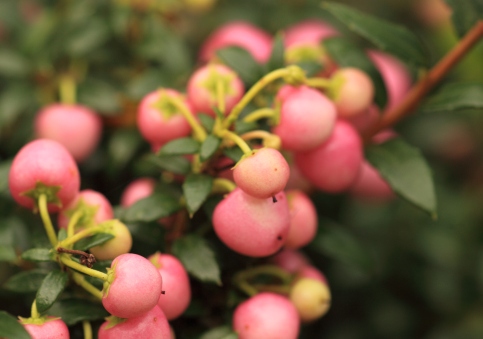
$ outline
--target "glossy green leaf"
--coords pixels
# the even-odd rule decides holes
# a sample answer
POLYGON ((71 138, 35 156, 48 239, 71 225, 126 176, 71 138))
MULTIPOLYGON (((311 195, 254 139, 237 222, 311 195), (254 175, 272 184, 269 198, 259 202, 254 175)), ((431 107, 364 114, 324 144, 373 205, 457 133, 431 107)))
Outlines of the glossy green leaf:
POLYGON ((49 310, 47 313, 53 316, 62 317, 62 320, 69 326, 76 324, 82 321, 91 321, 103 319, 109 315, 102 305, 102 304, 89 301, 85 299, 70 298, 57 301, 49 310))
POLYGON ((198 152, 201 144, 192 138, 186 137, 184 138, 180 138, 169 142, 162 147, 158 153, 161 155, 178 155, 193 154, 198 152))
POLYGON ((375 87, 375 102, 381 109, 387 104, 387 94, 385 85, 381 75, 373 63, 366 54, 365 51, 359 48, 350 41, 344 38, 338 37, 332 37, 324 40, 323 44, 329 54, 336 62, 340 67, 354 67, 363 71, 369 75, 375 87))
POLYGON ((404 199, 425 211, 436 217, 436 212, 437 205, 433 180, 431 171, 420 150, 410 145, 400 138, 394 138, 382 144, 369 146, 366 150, 366 157, 371 164, 375 167, 396 193, 404 199))
POLYGON ((29 293, 36 292, 40 287, 42 283, 48 272, 44 270, 40 269, 34 269, 29 271, 20 272, 12 276, 7 280, 3 286, 6 289, 13 292, 22 293, 29 293))
POLYGON ((215 119, 207 114, 199 113, 197 116, 200 121, 201 125, 209 132, 211 132, 213 128, 215 121, 215 119))
POLYGON ((411 32, 404 27, 359 11, 342 4, 331 2, 324 2, 322 6, 344 24, 352 31, 368 40, 380 49, 394 55, 404 61, 417 66, 425 67, 427 63, 426 53, 419 39, 411 32))
POLYGON ((423 103, 419 109, 421 112, 428 113, 455 112, 461 110, 474 109, 479 109, 483 108, 483 85, 478 83, 452 83, 446 85, 438 90, 438 92, 427 99, 423 103))
POLYGON ((190 234, 176 240, 173 245, 172 249, 173 253, 183 264, 188 272, 199 280, 209 282, 213 282, 221 286, 220 274, 220 270, 217 262, 215 258, 214 253, 205 240, 201 237, 195 234, 190 234))
POLYGON ((457 34, 461 37, 475 25, 478 20, 483 20, 483 2, 480 0, 444 0, 452 9, 452 14, 451 18, 457 34))
POLYGON ((188 211, 192 215, 199 209, 210 193, 212 188, 213 178, 212 176, 201 174, 190 174, 186 179, 182 186, 183 192, 185 198, 188 211))
POLYGON ((44 279, 36 295, 36 301, 37 309, 39 313, 43 313, 50 308, 57 299, 64 289, 68 280, 68 273, 59 270, 55 270, 50 272, 44 279))
POLYGON ((0 311, 0 338, 11 339, 31 339, 31 337, 25 329, 19 322, 17 318, 4 311, 0 311))
POLYGON ((52 261, 52 255, 49 248, 34 248, 26 251, 22 253, 21 257, 25 260, 37 262, 41 262, 52 261))
POLYGON ((85 238, 77 242, 74 246, 75 249, 85 251, 92 247, 100 245, 114 238, 114 235, 107 233, 98 233, 91 237, 85 238))
POLYGON ((272 71, 276 69, 282 68, 285 66, 284 55, 284 49, 283 34, 279 33, 275 36, 275 37, 272 44, 272 51, 267 65, 268 67, 268 72, 272 71))
POLYGON ((243 155, 243 153, 239 147, 234 147, 230 148, 225 148, 223 151, 224 154, 235 162, 235 163, 239 161, 243 155))
POLYGON ((263 76, 264 72, 263 67, 255 61, 250 53, 244 49, 237 47, 228 47, 217 51, 217 56, 229 67, 237 73, 246 85, 250 85, 253 84, 263 76))
POLYGON ((191 163, 186 157, 182 156, 171 156, 165 155, 159 156, 149 155, 149 161, 156 165, 164 170, 177 174, 185 175, 189 173, 191 169, 191 163))
POLYGON ((168 216, 179 210, 181 207, 179 200, 168 194, 159 192, 154 192, 151 196, 141 199, 128 208, 124 214, 123 219, 126 222, 149 222, 154 221, 160 218, 168 216))
POLYGON ((204 141, 201 146, 200 153, 200 159, 201 161, 205 161, 211 157, 217 151, 221 141, 219 138, 213 135, 208 135, 206 139, 204 141))
POLYGON ((234 332, 230 326, 224 325, 225 326, 220 326, 212 329, 207 332, 206 332, 199 338, 202 339, 237 339, 238 335, 234 332))

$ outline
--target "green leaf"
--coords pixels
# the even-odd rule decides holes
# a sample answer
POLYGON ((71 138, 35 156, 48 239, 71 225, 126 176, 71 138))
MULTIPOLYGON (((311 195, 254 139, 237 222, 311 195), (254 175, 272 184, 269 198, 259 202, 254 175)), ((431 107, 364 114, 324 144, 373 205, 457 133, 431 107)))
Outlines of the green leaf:
POLYGON ((34 248, 26 251, 22 253, 21 258, 25 260, 37 262, 42 262, 51 261, 53 260, 51 252, 49 248, 34 248))
POLYGON ((324 67, 322 63, 315 61, 301 61, 295 64, 305 71, 307 77, 311 77, 314 76, 320 72, 323 68, 324 67))
POLYGON ((234 332, 233 331, 231 327, 227 325, 223 325, 225 326, 220 326, 212 329, 207 332, 206 332, 199 338, 202 339, 237 339, 238 335, 234 332))
POLYGON ((109 314, 100 303, 96 303, 83 299, 70 298, 61 300, 55 303, 47 313, 53 316, 61 317, 64 322, 69 326, 71 326, 85 320, 87 321, 91 321, 103 319, 109 315, 109 314))
POLYGON ((192 215, 199 209, 210 193, 212 188, 213 179, 210 175, 196 174, 189 174, 182 186, 184 196, 185 196, 188 212, 192 215))
POLYGON ((344 24, 352 31, 370 41, 378 48, 394 55, 400 59, 411 64, 424 67, 427 63, 426 53, 420 41, 412 32, 401 26, 373 16, 364 13, 341 4, 330 2, 324 2, 322 6, 344 24))
POLYGON ((89 24, 83 25, 82 29, 77 29, 75 32, 66 42, 65 48, 70 55, 74 57, 83 57, 87 56, 91 53, 99 48, 107 39, 109 34, 107 25, 100 19, 90 19, 89 24))
POLYGON ((0 311, 0 337, 7 339, 31 339, 31 336, 19 322, 17 318, 4 311, 0 311))
POLYGON ((201 125, 208 131, 211 132, 213 128, 215 121, 215 119, 207 114, 199 113, 197 116, 200 121, 201 125))
POLYGON ((231 159, 236 163, 240 160, 243 155, 243 152, 238 146, 230 148, 225 148, 223 151, 224 155, 225 155, 231 159))
POLYGON ((27 75, 30 71, 30 66, 28 61, 25 57, 14 50, 5 48, 1 48, 0 51, 0 75, 6 76, 19 77, 23 77, 27 75))
POLYGON ((36 295, 36 301, 37 309, 39 313, 43 313, 50 308, 57 299, 64 289, 68 280, 68 273, 59 270, 55 270, 50 272, 44 279, 36 295))
POLYGON ((154 192, 151 196, 141 199, 128 208, 123 216, 124 221, 129 222, 147 222, 154 221, 160 218, 168 216, 179 210, 181 207, 179 200, 168 194, 159 192, 154 192))
POLYGON ((213 135, 208 135, 206 139, 204 141, 201 146, 200 153, 200 159, 202 162, 205 161, 215 154, 221 142, 221 140, 217 137, 213 135))
POLYGON ((201 144, 192 138, 186 137, 184 138, 180 138, 169 142, 162 147, 158 153, 161 155, 178 155, 193 154, 198 152, 201 144))
POLYGON ((120 102, 120 96, 114 86, 104 80, 94 79, 91 78, 79 84, 78 89, 78 101, 95 110, 98 114, 109 115, 117 114, 121 107, 120 102))
POLYGON ((429 212, 435 218, 437 206, 434 185, 432 175, 429 167, 419 149, 413 147, 400 138, 394 138, 382 144, 369 146, 366 150, 366 157, 371 164, 375 167, 396 193, 404 199, 425 211, 429 212))
POLYGON ((44 278, 46 277, 47 273, 45 270, 39 269, 33 269, 33 270, 21 272, 18 273, 9 278, 5 283, 3 287, 10 291, 21 293, 29 293, 36 292, 40 287, 44 278))
POLYGON ((0 247, 0 261, 4 261, 9 262, 14 261, 17 257, 14 246, 12 245, 5 245, 1 244, 0 247))
POLYGON ((364 51, 345 38, 337 37, 333 37, 324 40, 323 44, 327 51, 340 67, 354 67, 363 71, 369 75, 375 87, 375 101, 380 108, 384 108, 387 102, 387 93, 383 78, 373 63, 364 51))
POLYGON ((238 47, 228 47, 217 51, 217 55, 222 61, 225 64, 237 73, 246 85, 250 85, 253 84, 263 76, 264 72, 263 67, 255 61, 250 53, 246 50, 242 48, 238 47))
POLYGON ((180 259, 187 271, 195 277, 202 281, 211 282, 221 285, 219 266, 215 259, 214 253, 203 238, 195 234, 190 234, 176 240, 173 244, 172 250, 174 255, 180 259))
POLYGON ((164 170, 177 174, 185 175, 189 173, 191 169, 191 164, 189 160, 183 156, 170 156, 166 155, 158 156, 150 155, 149 158, 150 161, 157 166, 158 166, 164 170))
POLYGON ((277 33, 275 37, 272 44, 272 50, 270 58, 268 62, 268 72, 281 68, 285 67, 284 52, 284 47, 283 36, 281 33, 277 33))
POLYGON ((433 113, 452 112, 470 109, 479 109, 483 108, 483 85, 478 83, 452 83, 446 85, 438 90, 438 92, 427 99, 426 100, 419 109, 421 112, 428 113, 433 113))
POLYGON ((480 0, 444 0, 452 9, 452 21, 454 26, 457 33, 460 37, 464 36, 477 22, 479 20, 483 19, 483 2, 480 0))
POLYGON ((98 233, 91 237, 85 238, 79 241, 74 245, 74 249, 84 251, 88 250, 89 248, 103 244, 108 241, 114 238, 114 235, 107 233, 98 233))

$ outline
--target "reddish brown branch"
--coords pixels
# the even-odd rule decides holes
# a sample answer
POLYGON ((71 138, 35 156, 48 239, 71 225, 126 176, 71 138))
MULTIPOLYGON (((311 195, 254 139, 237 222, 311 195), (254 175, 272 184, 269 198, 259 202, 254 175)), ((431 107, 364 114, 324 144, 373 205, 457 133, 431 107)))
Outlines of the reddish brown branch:
POLYGON ((402 102, 393 109, 384 113, 381 118, 378 124, 365 135, 365 139, 368 140, 375 134, 384 129, 392 126, 400 120, 414 111, 425 96, 467 53, 483 36, 483 21, 479 20, 474 26, 458 43, 453 49, 449 52, 426 74, 413 86, 407 94, 402 102))

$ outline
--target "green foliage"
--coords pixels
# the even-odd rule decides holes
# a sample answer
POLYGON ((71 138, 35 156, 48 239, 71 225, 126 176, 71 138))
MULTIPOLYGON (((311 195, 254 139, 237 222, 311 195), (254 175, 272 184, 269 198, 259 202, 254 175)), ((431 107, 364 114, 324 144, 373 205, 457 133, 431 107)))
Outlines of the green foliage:
POLYGON ((177 211, 181 208, 179 201, 169 194, 159 192, 155 192, 149 197, 141 199, 128 208, 123 215, 122 219, 127 222, 148 222, 156 220, 160 218, 169 216, 177 211))
POLYGON ((452 8, 452 20, 457 33, 461 37, 465 35, 478 21, 483 19, 483 3, 479 0, 443 0, 452 8))
POLYGON ((54 270, 49 272, 42 282, 42 283, 37 292, 35 300, 37 305, 37 309, 39 313, 43 313, 50 308, 57 299, 64 289, 68 280, 68 273, 58 270, 54 270))
POLYGON ((262 66, 254 60, 250 53, 244 49, 237 47, 229 47, 221 49, 217 53, 218 57, 228 66, 234 70, 238 74, 245 84, 245 85, 249 85, 253 84, 260 78, 264 75, 264 70, 262 66))
POLYGON ((31 338, 29 334, 19 322, 16 318, 4 311, 0 311, 0 336, 4 338, 28 339, 31 338))
POLYGON ((419 109, 421 112, 434 114, 446 112, 455 112, 472 109, 483 109, 483 85, 478 83, 451 83, 444 86, 437 91, 437 93, 428 98, 419 109))
POLYGON ((183 191, 187 206, 188 212, 192 215, 198 210, 211 192, 213 179, 211 176, 199 174, 190 174, 186 179, 182 185, 183 191))

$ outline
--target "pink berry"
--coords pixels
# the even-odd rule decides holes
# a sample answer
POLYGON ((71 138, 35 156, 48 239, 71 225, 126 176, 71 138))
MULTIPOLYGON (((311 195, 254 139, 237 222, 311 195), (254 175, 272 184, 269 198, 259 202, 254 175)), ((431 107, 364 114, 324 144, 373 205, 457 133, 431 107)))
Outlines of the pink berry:
POLYGON ((178 108, 173 105, 170 98, 176 98, 182 102, 189 111, 190 107, 181 93, 171 89, 159 89, 148 94, 143 98, 138 108, 137 121, 137 125, 143 137, 151 144, 163 144, 175 139, 187 136, 191 133, 191 128, 184 116, 179 112, 178 108))
POLYGON ((139 178, 130 183, 124 190, 121 196, 121 206, 125 207, 129 207, 137 201, 141 199, 145 198, 149 196, 153 193, 155 184, 155 180, 151 178, 139 178))
POLYGON ((115 237, 100 245, 93 247, 89 249, 90 253, 94 255, 97 260, 111 260, 123 254, 127 253, 131 250, 132 244, 132 237, 130 232, 126 225, 119 221, 120 220, 114 219, 116 220, 110 220, 100 224, 106 228, 104 233, 108 233, 113 235, 115 237))
POLYGON ((394 198, 394 194, 391 188, 385 180, 381 176, 377 170, 370 164, 366 160, 362 164, 361 170, 354 184, 350 190, 350 194, 355 197, 361 199, 367 199, 373 201, 385 201, 390 200, 394 198))
POLYGON ((289 177, 289 166, 282 154, 274 148, 262 148, 253 151, 251 155, 242 158, 237 164, 233 170, 233 174, 234 180, 238 187, 251 196, 261 199, 268 198, 273 196, 284 189, 289 177))
POLYGON ((300 252, 296 250, 284 248, 284 249, 269 259, 271 260, 269 261, 290 273, 296 273, 302 268, 310 264, 309 259, 304 255, 300 252))
POLYGON ((78 193, 80 185, 80 174, 76 163, 74 159, 64 146, 55 141, 44 139, 38 139, 27 144, 18 152, 13 161, 9 174, 9 186, 11 194, 17 203, 27 208, 33 209, 37 204, 38 197, 43 193, 47 194, 48 206, 49 212, 56 212, 63 206, 67 206, 78 193))
POLYGON ((208 64, 200 68, 194 72, 188 81, 187 88, 187 93, 188 99, 193 108, 193 112, 200 112, 205 113, 211 116, 216 116, 213 107, 221 108, 218 105, 218 83, 220 83, 222 88, 224 107, 224 114, 228 114, 244 94, 244 85, 238 74, 226 66, 219 64, 208 64))
POLYGON ((356 68, 341 68, 332 75, 331 81, 337 85, 331 91, 331 96, 337 109, 338 117, 348 117, 358 115, 364 113, 369 108, 373 101, 374 97, 374 86, 370 77, 362 71, 356 68))
POLYGON ((200 57, 200 61, 207 62, 214 59, 218 50, 232 46, 240 47, 246 49, 253 57, 257 61, 261 63, 267 62, 271 53, 272 43, 272 39, 270 35, 264 31, 248 22, 238 21, 231 22, 220 27, 207 38, 201 48, 200 57))
POLYGON ((340 34, 334 28, 325 22, 318 20, 310 19, 298 23, 290 27, 285 30, 284 39, 285 48, 289 48, 296 45, 308 44, 309 45, 318 45, 323 40, 329 37, 334 36, 340 34))
POLYGON ((162 278, 155 266, 145 258, 136 254, 127 253, 121 255, 114 259, 108 272, 108 281, 104 283, 102 303, 106 310, 114 316, 122 318, 128 318, 137 317, 151 310, 157 303, 162 291, 162 278))
MULTIPOLYGON (((324 95, 318 91, 301 85, 298 89, 290 91, 288 94, 284 93, 277 97, 283 97, 280 115, 280 122, 271 131, 279 136, 282 142, 282 148, 286 150, 297 151, 307 151, 313 149, 329 138, 334 126, 337 114, 334 104, 324 95)), ((289 92, 285 88, 284 92, 289 92)))
POLYGON ((408 71, 404 64, 394 57, 381 51, 372 50, 367 53, 381 74, 386 87, 388 100, 385 110, 390 110, 400 103, 410 89, 412 80, 408 71))
POLYGON ((191 299, 191 289, 188 275, 182 263, 175 257, 173 255, 156 253, 148 258, 158 269, 159 272, 163 278, 163 288, 166 292, 159 297, 158 305, 164 312, 168 320, 172 320, 179 317, 187 308, 189 306, 191 299))
POLYGON ((355 182, 361 166, 363 158, 362 142, 360 137, 354 128, 349 123, 342 121, 338 121, 330 138, 325 142, 312 151, 295 154, 295 162, 298 167, 304 176, 314 184, 320 190, 331 193, 336 193, 346 191, 355 182))
POLYGON ((256 295, 238 305, 233 315, 233 329, 238 335, 238 339, 257 339, 261 338, 266 339, 294 339, 298 338, 300 326, 300 319, 294 306, 286 297, 270 292, 265 292, 256 295))
POLYGON ((44 138, 54 140, 65 146, 75 159, 80 162, 86 159, 94 150, 99 143, 102 131, 102 122, 99 116, 92 110, 84 106, 78 105, 54 104, 45 107, 38 113, 35 119, 35 133, 37 138, 44 138))
POLYGON ((93 226, 107 220, 113 219, 114 216, 112 206, 105 196, 102 194, 93 190, 88 189, 80 191, 78 195, 72 200, 70 204, 61 210, 58 216, 58 226, 61 228, 66 228, 72 215, 77 211, 81 212, 82 215, 78 222, 76 227, 84 227, 93 226))
POLYGON ((328 283, 327 279, 323 273, 318 269, 315 267, 311 265, 306 265, 308 266, 304 266, 297 271, 297 274, 295 280, 297 280, 303 278, 307 278, 317 280, 327 285, 328 285, 328 283))
POLYGON ((381 113, 376 104, 371 104, 368 109, 361 113, 354 116, 345 117, 343 119, 351 124, 360 134, 364 134, 374 127, 376 123, 380 120, 381 113))
POLYGON ((260 199, 251 196, 243 192, 240 188, 237 188, 226 196, 216 207, 213 214, 213 225, 216 233, 223 243, 236 252, 249 256, 256 257, 261 257, 273 254, 279 250, 283 245, 289 230, 289 210, 285 195, 283 191, 275 195, 277 202, 273 203, 272 198, 260 199))
POLYGON ((33 320, 32 318, 24 319, 21 322, 24 327, 33 339, 69 339, 70 337, 68 328, 65 323, 62 319, 56 317, 52 317, 48 316, 43 322, 38 319, 33 320))
POLYGON ((311 199, 304 193, 300 191, 295 190, 293 191, 287 191, 286 194, 290 210, 290 229, 284 246, 287 248, 297 249, 306 245, 312 241, 316 234, 318 224, 317 211, 311 199))
POLYGON ((131 339, 135 338, 142 339, 171 339, 170 327, 165 315, 161 309, 156 304, 153 308, 144 313, 139 316, 126 319, 120 319, 116 317, 108 317, 104 323, 100 327, 98 333, 98 339, 131 339))

